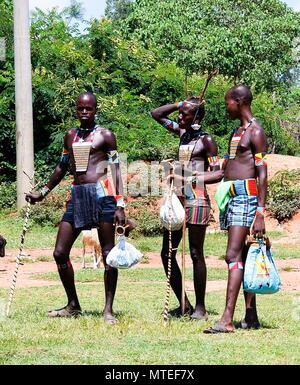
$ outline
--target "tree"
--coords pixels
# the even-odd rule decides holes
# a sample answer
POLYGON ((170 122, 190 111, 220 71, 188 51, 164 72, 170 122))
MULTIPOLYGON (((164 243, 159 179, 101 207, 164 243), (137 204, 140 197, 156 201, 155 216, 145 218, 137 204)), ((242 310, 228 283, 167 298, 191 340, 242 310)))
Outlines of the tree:
POLYGON ((6 179, 6 177, 14 178, 15 174, 16 153, 15 152, 15 124, 14 103, 15 91, 14 87, 13 46, 13 4, 12 0, 0 0, 0 37, 5 39, 5 46, 6 50, 5 55, 5 61, 0 61, 0 145, 0 182, 6 179))
POLYGON ((105 16, 108 18, 114 21, 122 20, 126 18, 132 10, 132 6, 133 0, 106 0, 105 16))
POLYGON ((160 2, 153 0, 137 0, 133 5, 132 11, 125 21, 123 29, 125 36, 138 38, 147 48, 153 44, 161 48, 168 59, 175 60, 180 67, 189 75, 194 72, 201 73, 218 69, 220 74, 230 77, 236 82, 243 82, 261 89, 273 90, 277 85, 282 84, 283 76, 295 67, 299 61, 299 55, 294 55, 294 49, 300 34, 300 15, 278 0, 167 0, 160 2))
POLYGON ((73 20, 77 20, 82 21, 85 10, 84 9, 82 3, 76 0, 71 0, 71 2, 70 6, 64 8, 62 14, 65 15, 66 19, 69 25, 73 20))

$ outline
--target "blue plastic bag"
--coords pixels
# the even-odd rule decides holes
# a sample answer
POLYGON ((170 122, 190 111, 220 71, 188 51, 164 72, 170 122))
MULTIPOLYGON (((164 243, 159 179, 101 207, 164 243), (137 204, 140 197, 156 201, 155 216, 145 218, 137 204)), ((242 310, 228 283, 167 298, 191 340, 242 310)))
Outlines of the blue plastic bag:
POLYGON ((251 244, 248 252, 245 266, 243 287, 246 292, 261 294, 270 294, 275 293, 279 291, 281 287, 281 283, 279 275, 274 260, 271 248, 266 246, 266 241, 265 243, 263 239, 259 239, 258 244, 251 244))

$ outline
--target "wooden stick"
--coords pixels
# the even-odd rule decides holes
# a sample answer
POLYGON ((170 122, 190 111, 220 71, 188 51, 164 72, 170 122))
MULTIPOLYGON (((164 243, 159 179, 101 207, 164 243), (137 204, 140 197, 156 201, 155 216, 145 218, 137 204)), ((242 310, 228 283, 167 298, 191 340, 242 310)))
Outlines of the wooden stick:
POLYGON ((169 234, 169 240, 168 261, 167 282, 165 300, 164 312, 163 313, 164 322, 164 326, 166 326, 168 322, 169 317, 168 316, 170 299, 171 283, 170 285, 171 273, 172 249, 172 230, 171 226, 172 222, 172 209, 171 200, 173 189, 173 182, 172 180, 171 185, 169 192, 170 205, 169 208, 169 230, 168 228, 169 234))
MULTIPOLYGON (((16 258, 16 263, 15 270, 13 276, 12 283, 9 296, 8 302, 6 310, 6 316, 9 317, 11 305, 13 301, 13 298, 16 286, 17 279, 18 275, 19 267, 21 263, 21 259, 25 240, 25 236, 28 229, 29 213, 30 215, 31 203, 27 202, 25 214, 25 219, 21 235, 21 239, 19 248, 19 252, 16 258)), ((31 188, 30 192, 32 192, 36 186, 33 186, 33 177, 31 178, 24 172, 25 175, 28 176, 29 180, 30 180, 31 188)))
MULTIPOLYGON (((181 311, 183 316, 185 312, 185 246, 186 228, 186 217, 183 224, 182 235, 182 261, 181 259, 182 265, 181 273, 182 275, 182 284, 181 303, 181 311)), ((185 205, 184 208, 185 210, 185 205)))

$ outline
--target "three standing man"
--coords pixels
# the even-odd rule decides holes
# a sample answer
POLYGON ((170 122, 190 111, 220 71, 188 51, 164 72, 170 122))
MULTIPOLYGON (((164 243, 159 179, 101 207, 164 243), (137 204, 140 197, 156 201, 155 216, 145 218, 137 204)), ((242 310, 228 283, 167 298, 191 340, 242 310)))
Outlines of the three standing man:
MULTIPOLYGON (((181 199, 185 209, 187 226, 189 230, 189 244, 193 267, 196 304, 194 309, 185 295, 185 311, 192 319, 207 320, 208 316, 205 305, 205 295, 207 274, 203 248, 206 231, 210 215, 210 201, 205 184, 221 182, 226 185, 227 205, 222 208, 220 219, 222 229, 228 230, 228 242, 226 256, 228 267, 228 280, 225 310, 219 322, 203 332, 208 333, 232 332, 234 311, 243 276, 244 263, 247 251, 245 244, 251 226, 254 234, 261 236, 265 233, 264 212, 267 190, 267 167, 265 157, 267 150, 267 140, 264 131, 256 121, 251 110, 252 96, 250 89, 242 84, 230 89, 225 95, 226 108, 230 118, 240 120, 240 126, 232 133, 229 144, 229 153, 220 170, 217 146, 212 136, 201 130, 201 122, 205 114, 203 98, 192 97, 182 102, 162 106, 152 111, 152 117, 172 133, 180 137, 179 153, 179 163, 175 164, 174 179, 181 182, 181 199), (178 122, 171 120, 168 115, 179 111, 178 122)), ((106 265, 106 257, 114 245, 114 224, 125 224, 124 209, 125 205, 122 193, 122 183, 115 135, 110 130, 97 126, 95 122, 97 103, 96 97, 91 93, 83 93, 78 97, 76 105, 77 116, 80 122, 80 128, 69 130, 64 139, 64 148, 61 158, 48 182, 41 191, 27 194, 26 199, 33 204, 44 199, 53 188, 60 183, 69 168, 74 177, 71 197, 59 227, 54 253, 60 277, 69 301, 65 307, 48 312, 50 317, 69 317, 81 314, 81 309, 75 288, 74 273, 70 259, 70 249, 83 228, 97 227, 105 266, 104 278, 105 286, 105 295, 104 320, 112 325, 117 322, 112 309, 117 284, 118 270, 106 265), (110 165, 114 181, 112 186, 107 175, 107 166, 110 165)), ((181 306, 169 312, 169 316, 181 316, 182 287, 181 273, 176 260, 176 250, 182 238, 182 231, 172 231, 171 286, 181 306)), ((243 328, 256 328, 260 327, 257 315, 255 294, 245 293, 246 314, 241 323, 243 328)), ((161 256, 166 274, 169 254, 168 232, 164 231, 161 256)))

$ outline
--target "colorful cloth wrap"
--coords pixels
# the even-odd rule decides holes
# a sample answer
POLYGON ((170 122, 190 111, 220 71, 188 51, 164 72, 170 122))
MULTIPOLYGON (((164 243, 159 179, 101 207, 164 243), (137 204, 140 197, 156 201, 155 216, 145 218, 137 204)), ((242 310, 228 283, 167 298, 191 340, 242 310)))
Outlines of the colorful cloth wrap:
POLYGON ((67 208, 61 220, 70 223, 76 228, 84 229, 88 229, 99 226, 99 222, 114 223, 114 216, 116 208, 116 201, 108 179, 96 183, 92 183, 81 185, 72 185, 71 194, 71 199, 67 204, 67 208))
POLYGON ((200 186, 195 183, 187 183, 185 190, 185 198, 184 203, 186 214, 186 218, 187 224, 205 225, 209 224, 211 206, 210 205, 210 200, 205 186, 200 186))
MULTIPOLYGON (((257 208, 257 186, 256 179, 247 179, 245 180, 240 180, 224 182, 222 183, 226 183, 227 192, 226 199, 223 197, 222 203, 224 204, 224 201, 227 201, 225 208, 222 212, 220 209, 220 226, 222 230, 227 230, 231 226, 236 226, 251 227, 255 217, 257 208)), ((216 201, 217 199, 217 193, 216 195, 216 201)), ((218 206, 219 204, 217 200, 218 206)))

